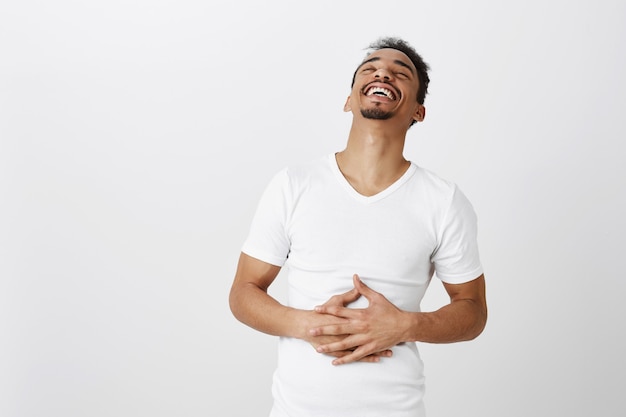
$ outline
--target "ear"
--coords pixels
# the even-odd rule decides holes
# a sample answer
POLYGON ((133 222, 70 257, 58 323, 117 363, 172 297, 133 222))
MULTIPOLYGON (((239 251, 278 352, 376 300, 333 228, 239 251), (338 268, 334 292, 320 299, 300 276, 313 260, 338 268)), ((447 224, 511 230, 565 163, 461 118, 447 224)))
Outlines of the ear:
POLYGON ((343 108, 344 112, 349 112, 353 109, 351 109, 350 96, 348 96, 345 103, 343 108))
POLYGON ((418 108, 417 108, 413 118, 416 122, 422 122, 424 119, 426 114, 426 110, 424 106, 420 104, 418 104, 418 108))

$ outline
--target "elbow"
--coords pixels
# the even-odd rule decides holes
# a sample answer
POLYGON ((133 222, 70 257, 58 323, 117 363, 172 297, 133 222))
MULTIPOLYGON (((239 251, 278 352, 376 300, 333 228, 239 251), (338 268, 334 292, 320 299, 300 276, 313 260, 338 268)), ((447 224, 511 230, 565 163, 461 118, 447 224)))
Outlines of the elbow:
POLYGON ((466 340, 473 340, 482 334, 486 326, 488 315, 487 310, 485 306, 476 317, 473 327, 469 333, 469 338, 466 340))
POLYGON ((249 322, 253 315, 252 312, 252 306, 255 305, 253 294, 251 292, 249 284, 241 283, 235 283, 231 288, 228 299, 230 311, 237 320, 245 324, 249 325, 249 322))
POLYGON ((241 321, 241 311, 240 298, 237 289, 233 286, 230 291, 228 299, 230 311, 237 320, 241 321))

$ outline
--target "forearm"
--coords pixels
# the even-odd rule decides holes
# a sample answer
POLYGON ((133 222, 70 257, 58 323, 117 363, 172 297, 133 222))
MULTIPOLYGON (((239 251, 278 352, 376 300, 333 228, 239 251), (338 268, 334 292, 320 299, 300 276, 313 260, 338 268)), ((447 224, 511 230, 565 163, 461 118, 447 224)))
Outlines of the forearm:
POLYGON ((238 320, 254 329, 271 335, 280 336, 303 338, 306 328, 306 316, 313 313, 302 310, 298 310, 281 304, 264 290, 251 283, 242 283, 242 284, 232 288, 230 294, 229 301, 231 310, 233 314, 238 320))
POLYGON ((485 326, 487 317, 487 311, 484 305, 474 300, 459 300, 445 306, 434 312, 418 313, 406 313, 407 317, 406 340, 431 343, 450 343, 471 340, 477 337, 483 330, 485 326))

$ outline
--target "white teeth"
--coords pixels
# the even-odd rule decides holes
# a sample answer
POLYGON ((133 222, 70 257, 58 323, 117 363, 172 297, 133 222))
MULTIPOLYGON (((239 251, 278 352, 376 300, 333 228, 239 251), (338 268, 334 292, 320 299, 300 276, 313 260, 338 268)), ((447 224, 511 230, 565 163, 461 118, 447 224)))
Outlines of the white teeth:
POLYGON ((392 100, 395 100, 395 97, 393 93, 389 90, 385 88, 379 87, 372 87, 367 91, 366 95, 369 96, 373 95, 378 93, 379 95, 382 94, 392 100))

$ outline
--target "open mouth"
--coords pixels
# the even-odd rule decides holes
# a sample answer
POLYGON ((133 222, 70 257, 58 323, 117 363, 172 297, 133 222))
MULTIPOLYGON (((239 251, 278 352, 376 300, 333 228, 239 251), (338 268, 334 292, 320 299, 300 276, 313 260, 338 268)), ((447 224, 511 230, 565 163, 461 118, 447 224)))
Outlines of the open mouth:
POLYGON ((385 97, 391 100, 395 101, 396 99, 395 94, 390 90, 386 88, 378 86, 374 86, 369 88, 365 91, 365 95, 368 96, 374 96, 385 97))

